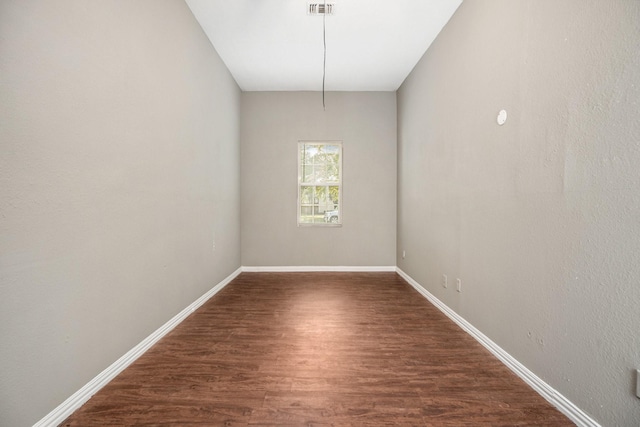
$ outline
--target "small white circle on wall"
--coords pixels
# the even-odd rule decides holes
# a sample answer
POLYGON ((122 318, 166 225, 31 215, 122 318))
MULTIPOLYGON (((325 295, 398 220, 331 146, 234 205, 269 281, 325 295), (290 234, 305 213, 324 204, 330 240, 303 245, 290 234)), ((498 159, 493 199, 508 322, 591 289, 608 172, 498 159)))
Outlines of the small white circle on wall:
POLYGON ((506 122, 507 118, 507 114, 506 110, 502 109, 498 114, 497 118, 497 122, 499 125, 503 125, 506 122))

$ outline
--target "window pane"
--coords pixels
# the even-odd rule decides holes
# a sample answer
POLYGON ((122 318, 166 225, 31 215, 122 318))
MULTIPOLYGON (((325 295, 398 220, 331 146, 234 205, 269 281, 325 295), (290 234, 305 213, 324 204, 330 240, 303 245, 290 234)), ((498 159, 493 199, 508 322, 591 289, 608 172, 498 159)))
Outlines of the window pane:
POLYGON ((313 187, 309 186, 302 186, 300 192, 300 203, 304 205, 305 204, 312 204, 313 202, 313 187))
POLYGON ((314 182, 314 166, 308 164, 304 164, 303 167, 302 179, 304 183, 309 183, 314 182))
POLYGON ((317 147, 313 145, 305 145, 305 163, 313 163, 316 155, 318 151, 317 147))
POLYGON ((337 186, 329 186, 328 189, 329 194, 329 198, 334 206, 334 209, 337 209, 340 198, 339 191, 339 187, 337 186))
POLYGON ((313 221, 313 217, 312 213, 313 209, 311 206, 302 206, 301 209, 300 218, 300 222, 303 223, 312 223, 313 221))
POLYGON ((325 144, 324 147, 325 152, 329 154, 332 154, 337 156, 339 153, 340 146, 339 145, 325 144))
POLYGON ((316 186, 314 187, 315 191, 315 199, 316 197, 315 203, 319 203, 326 198, 326 187, 322 186, 316 186))
POLYGON ((330 181, 329 175, 327 173, 327 165, 322 165, 317 168, 316 175, 316 182, 326 182, 330 181))
POLYGON ((331 163, 326 166, 326 171, 327 181, 332 182, 339 182, 339 169, 338 165, 334 163, 331 163))

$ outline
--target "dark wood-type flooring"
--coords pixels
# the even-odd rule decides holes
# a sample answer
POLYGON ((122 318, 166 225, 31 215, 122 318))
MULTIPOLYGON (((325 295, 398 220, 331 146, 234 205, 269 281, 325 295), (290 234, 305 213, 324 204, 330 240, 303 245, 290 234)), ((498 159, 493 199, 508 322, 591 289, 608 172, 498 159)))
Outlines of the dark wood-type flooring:
POLYGON ((571 422, 516 376, 479 344, 448 319, 395 273, 243 273, 233 281, 94 396, 61 425, 66 426, 149 425, 254 426, 573 426, 571 422))

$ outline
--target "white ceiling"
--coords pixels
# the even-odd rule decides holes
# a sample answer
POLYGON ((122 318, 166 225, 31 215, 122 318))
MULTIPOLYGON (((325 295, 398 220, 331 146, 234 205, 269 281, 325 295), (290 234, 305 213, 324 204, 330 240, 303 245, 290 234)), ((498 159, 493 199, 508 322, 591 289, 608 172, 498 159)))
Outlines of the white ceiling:
MULTIPOLYGON (((311 16, 306 13, 309 0, 185 0, 243 91, 322 91, 323 63, 323 16, 311 16)), ((394 91, 398 88, 463 0, 326 0, 335 4, 335 14, 326 16, 326 91, 394 91)))

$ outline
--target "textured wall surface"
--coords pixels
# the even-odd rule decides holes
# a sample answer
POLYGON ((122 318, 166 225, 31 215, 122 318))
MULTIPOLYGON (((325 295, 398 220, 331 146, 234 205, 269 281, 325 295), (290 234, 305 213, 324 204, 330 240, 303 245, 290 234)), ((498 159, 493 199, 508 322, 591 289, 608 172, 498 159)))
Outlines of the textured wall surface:
POLYGON ((35 423, 143 339, 239 267, 239 89, 183 1, 96 1, 0 1, 0 426, 25 426, 35 423))
POLYGON ((640 402, 632 393, 635 376, 632 369, 640 367, 640 7, 636 0, 511 1, 466 0, 398 91, 399 167, 398 266, 592 417, 607 426, 638 426, 640 402), (440 286, 441 275, 462 279, 462 293, 440 286), (497 112, 505 108, 509 117, 503 127, 496 125, 497 112))
POLYGON ((395 266, 396 182, 396 95, 392 92, 328 92, 326 99, 326 111, 323 111, 321 94, 316 92, 244 92, 242 97, 241 152, 241 217, 242 264, 248 266, 395 266), (297 227, 297 144, 299 140, 343 140, 343 226, 335 228, 297 227))

